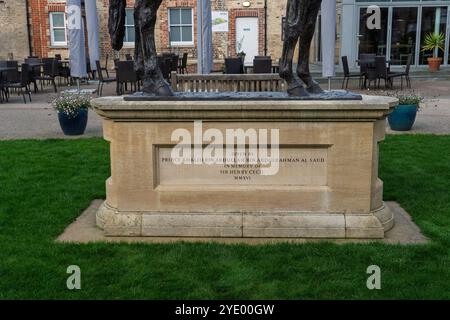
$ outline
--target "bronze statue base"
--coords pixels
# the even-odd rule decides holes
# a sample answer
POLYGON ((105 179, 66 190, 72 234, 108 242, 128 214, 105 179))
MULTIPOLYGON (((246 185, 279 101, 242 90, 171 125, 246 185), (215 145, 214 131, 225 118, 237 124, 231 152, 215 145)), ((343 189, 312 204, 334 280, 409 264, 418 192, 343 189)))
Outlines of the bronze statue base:
POLYGON ((278 100, 282 101, 291 100, 304 100, 309 101, 313 100, 322 101, 326 100, 330 101, 335 100, 341 101, 350 100, 362 100, 362 96, 358 94, 342 90, 334 90, 332 91, 325 91, 319 94, 311 94, 307 96, 292 96, 284 92, 232 92, 212 93, 200 92, 196 93, 188 92, 175 92, 173 96, 162 96, 140 92, 136 93, 132 95, 124 96, 124 101, 187 101, 230 100, 234 101, 238 100, 253 101, 278 100))

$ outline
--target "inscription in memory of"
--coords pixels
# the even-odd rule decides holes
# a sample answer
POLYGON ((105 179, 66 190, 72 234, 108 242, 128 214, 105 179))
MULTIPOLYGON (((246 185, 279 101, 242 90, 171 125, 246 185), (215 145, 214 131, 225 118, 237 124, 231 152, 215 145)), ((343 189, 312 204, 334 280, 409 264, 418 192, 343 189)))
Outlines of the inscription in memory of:
POLYGON ((251 164, 247 162, 244 164, 215 164, 211 165, 205 164, 187 164, 176 165, 171 157, 172 148, 158 148, 158 160, 157 167, 160 186, 182 186, 186 185, 197 186, 245 185, 266 186, 272 185, 281 186, 327 186, 327 174, 328 148, 306 148, 302 147, 288 148, 280 147, 279 170, 277 174, 268 176, 261 175, 261 166, 268 166, 263 161, 257 164, 251 164))

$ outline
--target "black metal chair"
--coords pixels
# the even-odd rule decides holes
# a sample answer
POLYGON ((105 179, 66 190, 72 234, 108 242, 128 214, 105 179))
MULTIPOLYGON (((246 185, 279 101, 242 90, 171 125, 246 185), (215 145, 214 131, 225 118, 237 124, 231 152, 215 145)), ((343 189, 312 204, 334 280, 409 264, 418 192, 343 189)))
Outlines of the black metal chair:
MULTIPOLYGON (((6 88, 3 86, 6 81, 6 76, 3 75, 3 72, 0 72, 0 103, 3 103, 3 101, 7 101, 8 100, 6 88)), ((0 59, 0 67, 6 67, 6 61, 1 61, 0 59)))
POLYGON ((179 73, 182 74, 188 73, 187 71, 188 53, 183 53, 183 55, 180 62, 178 69, 179 73))
POLYGON ((96 80, 96 77, 95 70, 93 70, 91 65, 90 60, 88 57, 86 60, 86 66, 87 76, 89 80, 96 80))
POLYGON ((410 71, 410 69, 412 62, 413 57, 412 54, 409 54, 407 60, 406 67, 404 72, 391 72, 390 74, 392 79, 399 77, 400 77, 401 83, 401 89, 403 89, 403 78, 405 78, 407 88, 411 89, 410 71))
POLYGON ((272 73, 272 60, 269 58, 265 57, 261 57, 259 58, 255 58, 253 62, 253 73, 258 74, 263 74, 272 73))
POLYGON ((242 59, 238 57, 239 58, 226 58, 225 61, 225 74, 243 74, 244 72, 243 67, 243 63, 242 59))
POLYGON ((65 79, 65 83, 68 85, 70 82, 70 68, 62 62, 62 58, 61 54, 55 54, 55 58, 57 61, 57 71, 59 79, 58 80, 59 85, 61 85, 61 78, 65 79))
POLYGON ((365 76, 365 72, 355 73, 350 73, 349 65, 348 64, 348 60, 347 56, 342 56, 342 62, 344 74, 344 78, 342 84, 342 89, 347 89, 348 87, 349 80, 352 78, 358 78, 359 80, 359 87, 361 87, 363 78, 365 76))
POLYGON ((367 82, 369 82, 369 88, 372 81, 376 82, 378 78, 377 77, 376 69, 375 64, 375 60, 376 54, 370 54, 362 53, 364 54, 360 54, 360 59, 359 57, 358 63, 360 67, 360 74, 362 74, 363 80, 361 86, 361 88, 366 88, 367 86, 367 82))
POLYGON ((109 56, 110 55, 106 54, 105 59, 105 63, 104 67, 100 67, 102 68, 98 70, 101 70, 106 72, 107 79, 108 78, 109 78, 108 64, 109 56))
POLYGON ((123 95, 127 89, 126 85, 131 83, 131 89, 133 92, 133 86, 135 91, 139 90, 139 83, 137 75, 134 69, 134 61, 119 61, 117 64, 117 95, 123 95))
POLYGON ((55 93, 57 92, 57 87, 55 79, 56 78, 58 74, 57 68, 58 64, 58 61, 54 58, 43 58, 42 61, 43 65, 43 69, 42 74, 38 75, 35 80, 39 80, 41 83, 41 90, 43 90, 43 84, 45 81, 49 82, 53 85, 55 93))
POLYGON ((172 60, 171 56, 163 55, 162 56, 158 56, 157 59, 158 65, 161 71, 164 78, 164 79, 168 80, 170 77, 171 70, 172 60))
POLYGON ((37 77, 40 76, 41 72, 41 63, 42 63, 41 59, 40 59, 36 57, 30 57, 26 59, 25 58, 25 63, 29 65, 30 75, 29 79, 30 83, 33 83, 34 87, 34 92, 37 93, 38 89, 37 81, 37 77))
POLYGON ((173 54, 171 57, 171 72, 178 72, 179 56, 180 55, 173 54))
MULTIPOLYGON (((8 68, 8 70, 7 71, 3 73, 3 80, 4 84, 11 83, 16 83, 20 82, 20 75, 17 61, 3 60, 5 61, 0 61, 0 66, 8 68)), ((9 91, 4 85, 3 89, 6 102, 7 101, 9 96, 9 91)))
POLYGON ((271 56, 255 56, 254 60, 255 59, 267 59, 272 60, 271 56))
POLYGON ((394 73, 390 73, 386 65, 387 64, 386 57, 384 56, 376 56, 375 58, 375 62, 376 74, 378 81, 378 87, 380 87, 380 83, 383 79, 385 83, 385 88, 388 88, 388 84, 390 89, 393 88, 393 78, 399 76, 394 73))
POLYGON ((105 77, 103 77, 103 69, 102 69, 99 61, 96 61, 96 65, 98 73, 98 82, 99 80, 97 91, 98 96, 102 96, 103 91, 103 87, 105 83, 111 83, 117 81, 117 78, 115 77, 111 77, 111 79, 108 75, 105 79, 105 77))
POLYGON ((4 82, 2 86, 7 90, 12 89, 18 90, 18 94, 22 94, 25 105, 26 103, 26 98, 25 94, 28 94, 30 102, 31 102, 31 92, 29 86, 29 68, 28 64, 22 64, 19 79, 11 79, 11 80, 7 78, 5 84, 4 82))

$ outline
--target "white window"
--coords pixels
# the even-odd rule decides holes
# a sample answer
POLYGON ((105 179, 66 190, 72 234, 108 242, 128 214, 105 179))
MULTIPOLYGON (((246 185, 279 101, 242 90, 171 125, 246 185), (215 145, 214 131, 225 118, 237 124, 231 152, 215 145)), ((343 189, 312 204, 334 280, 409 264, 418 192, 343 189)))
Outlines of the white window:
POLYGON ((51 12, 49 16, 50 23, 51 45, 54 46, 67 46, 66 20, 65 13, 63 12, 51 12))
POLYGON ((127 45, 134 45, 135 41, 135 32, 134 13, 134 9, 129 8, 131 9, 126 9, 125 29, 125 33, 124 44, 127 45))
POLYGON ((191 8, 172 8, 169 9, 170 43, 171 47, 172 46, 194 45, 193 38, 193 13, 191 8))

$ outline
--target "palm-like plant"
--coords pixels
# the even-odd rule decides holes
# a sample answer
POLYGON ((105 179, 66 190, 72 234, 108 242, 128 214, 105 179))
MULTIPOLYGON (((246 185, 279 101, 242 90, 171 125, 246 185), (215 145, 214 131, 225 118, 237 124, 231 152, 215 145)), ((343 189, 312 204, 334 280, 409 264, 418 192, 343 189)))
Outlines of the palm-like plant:
POLYGON ((445 51, 444 47, 445 43, 445 33, 431 32, 425 35, 424 44, 422 48, 422 51, 433 51, 433 57, 437 59, 437 51, 440 50, 445 51))

